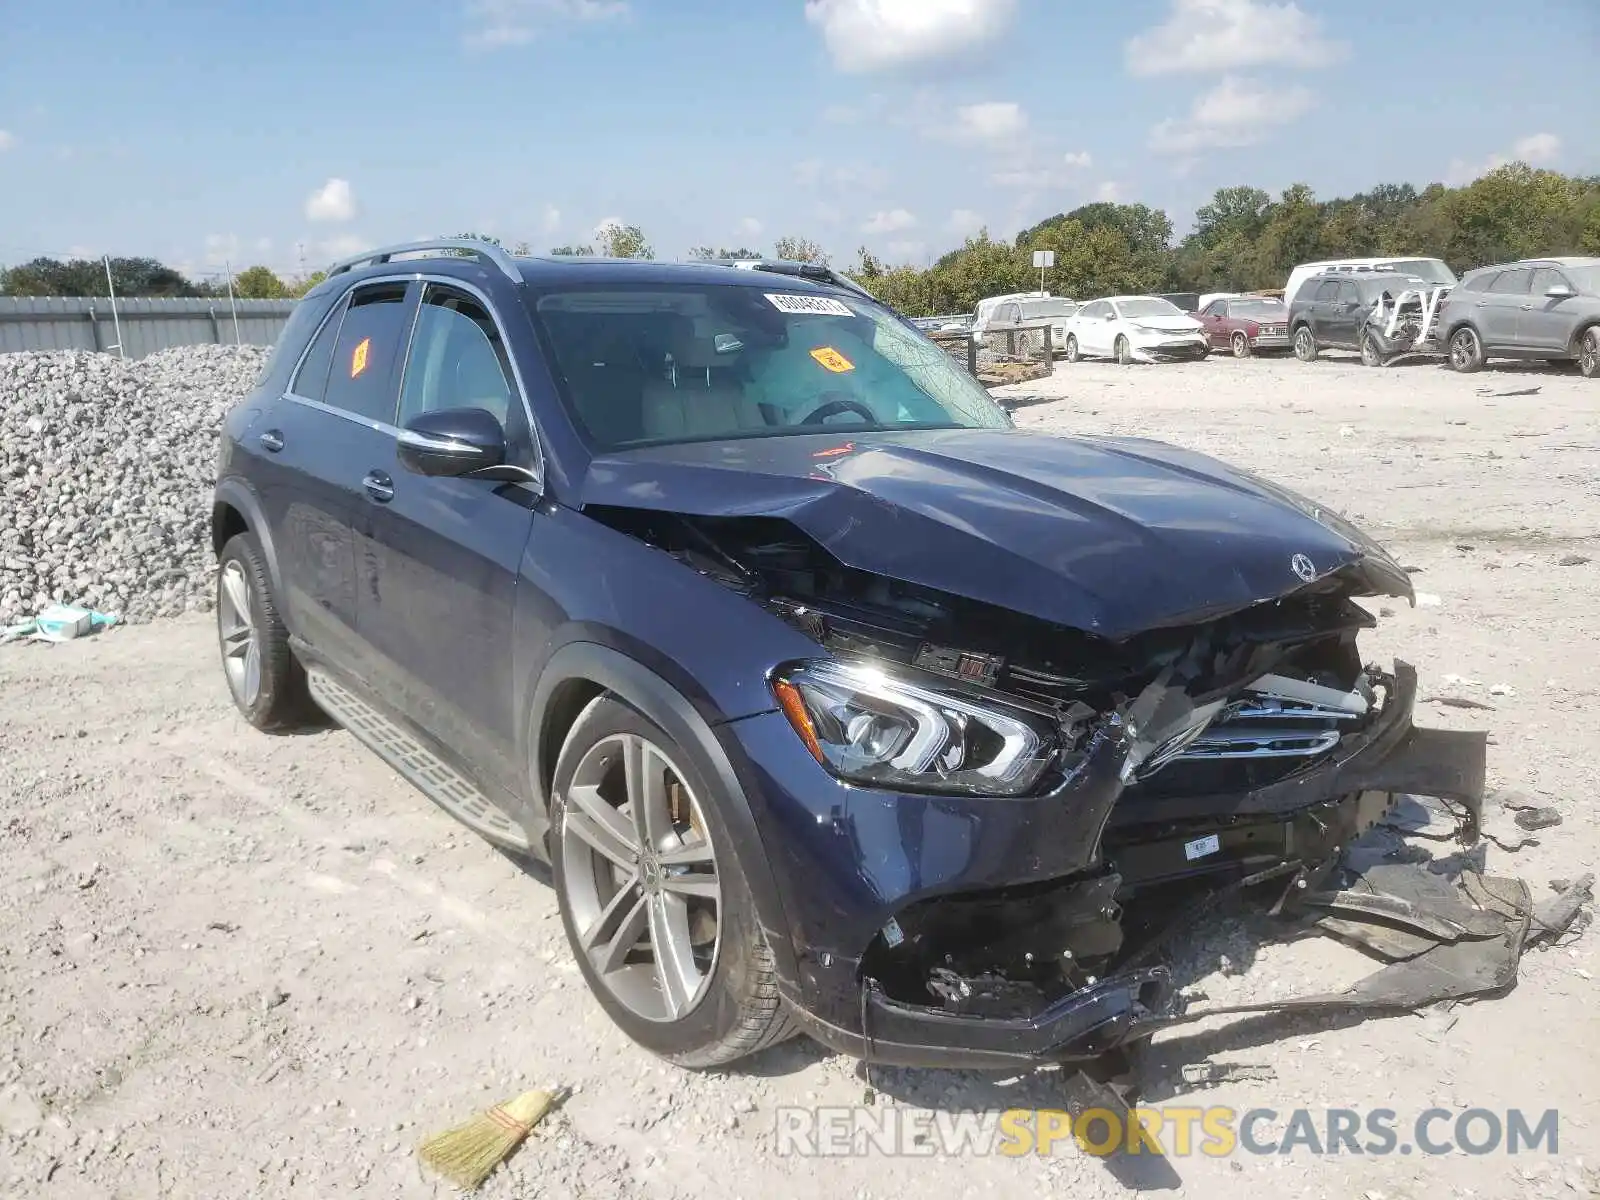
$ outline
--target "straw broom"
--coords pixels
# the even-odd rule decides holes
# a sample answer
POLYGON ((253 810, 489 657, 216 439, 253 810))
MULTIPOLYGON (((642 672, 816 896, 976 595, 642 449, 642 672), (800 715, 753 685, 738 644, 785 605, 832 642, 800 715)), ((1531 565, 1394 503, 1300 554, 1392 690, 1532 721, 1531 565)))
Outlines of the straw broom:
POLYGON ((475 1189, 512 1153, 543 1117, 568 1094, 565 1088, 555 1091, 533 1090, 487 1110, 463 1125, 434 1136, 422 1144, 418 1151, 422 1161, 453 1182, 467 1189, 475 1189))

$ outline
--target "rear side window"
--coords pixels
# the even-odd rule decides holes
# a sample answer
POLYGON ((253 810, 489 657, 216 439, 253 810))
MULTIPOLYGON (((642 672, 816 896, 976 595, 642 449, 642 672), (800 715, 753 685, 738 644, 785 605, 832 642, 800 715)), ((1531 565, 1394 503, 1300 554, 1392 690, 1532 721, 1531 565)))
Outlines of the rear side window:
POLYGON ((512 377, 505 345, 490 313, 470 294, 444 285, 429 284, 419 310, 403 387, 398 424, 403 424, 422 413, 446 409, 476 407, 491 412, 504 426, 508 419, 512 394, 512 377))
POLYGON ((290 389, 293 394, 319 402, 323 400, 334 346, 345 310, 346 299, 342 296, 318 333, 296 374, 290 389))
POLYGON ((1316 301, 1331 301, 1337 298, 1339 290, 1339 282, 1335 280, 1326 280, 1319 285, 1313 297, 1316 301))
POLYGON ((398 362, 406 344, 407 285, 401 281, 357 288, 352 294, 334 345, 324 399, 328 405, 369 420, 392 424, 397 403, 398 362))
POLYGON ((1505 271, 1497 278, 1488 290, 1496 294, 1528 294, 1532 272, 1526 269, 1505 271))
POLYGON ((1459 290, 1470 292, 1482 292, 1487 291, 1490 284, 1498 277, 1498 273, 1493 271, 1485 271, 1468 277, 1462 281, 1459 290))

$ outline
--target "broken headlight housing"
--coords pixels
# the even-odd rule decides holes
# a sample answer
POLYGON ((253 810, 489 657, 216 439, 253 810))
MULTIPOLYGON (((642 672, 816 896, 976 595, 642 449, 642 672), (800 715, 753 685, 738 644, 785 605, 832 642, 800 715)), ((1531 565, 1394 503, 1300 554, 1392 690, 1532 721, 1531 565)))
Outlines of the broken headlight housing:
POLYGON ((898 676, 871 665, 817 660, 777 671, 772 685, 782 711, 810 751, 826 769, 848 782, 887 789, 1017 797, 1031 792, 1054 758, 1058 747, 1057 728, 1047 716, 898 676))

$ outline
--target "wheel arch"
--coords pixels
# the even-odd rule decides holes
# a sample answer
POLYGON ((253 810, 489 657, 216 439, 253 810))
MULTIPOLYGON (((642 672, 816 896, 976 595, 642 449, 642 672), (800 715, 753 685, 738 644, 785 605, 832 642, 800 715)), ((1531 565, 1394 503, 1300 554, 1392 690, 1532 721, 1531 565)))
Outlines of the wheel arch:
POLYGON ((779 977, 787 983, 796 979, 796 962, 780 894, 749 799, 754 783, 739 771, 722 740, 694 703, 677 687, 648 666, 614 647, 591 641, 573 641, 559 648, 542 668, 530 706, 528 757, 534 817, 541 840, 548 825, 551 785, 560 751, 579 715, 596 697, 609 694, 639 712, 659 727, 689 756, 698 770, 716 786, 722 803, 717 808, 728 830, 736 863, 750 888, 759 921, 772 948, 779 977))
POLYGON ((278 560, 270 526, 266 520, 261 503, 253 489, 239 479, 229 478, 219 482, 214 492, 211 522, 211 538, 213 555, 218 556, 231 538, 242 532, 252 533, 260 546, 274 594, 281 597, 283 593, 278 560))
POLYGON ((1568 352, 1575 359, 1579 354, 1584 337, 1592 330, 1600 329, 1600 315, 1595 315, 1580 321, 1569 341, 1568 352))

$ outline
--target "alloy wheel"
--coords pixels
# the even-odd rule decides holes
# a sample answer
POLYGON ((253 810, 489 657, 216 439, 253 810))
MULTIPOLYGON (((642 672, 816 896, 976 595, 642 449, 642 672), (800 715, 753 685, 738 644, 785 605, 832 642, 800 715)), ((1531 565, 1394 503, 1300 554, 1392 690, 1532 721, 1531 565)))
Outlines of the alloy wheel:
POLYGON ((602 739, 584 754, 565 792, 559 844, 565 897, 580 947, 604 988, 622 1005, 643 1019, 668 1023, 685 1017, 702 998, 714 971, 721 940, 721 890, 714 851, 700 804, 665 750, 639 735, 620 733, 602 739))
POLYGON ((262 660, 261 637, 254 618, 250 583, 243 564, 237 559, 229 559, 221 570, 218 603, 218 626, 225 671, 230 688, 240 705, 248 709, 256 703, 262 688, 262 660))
POLYGON ((1237 358, 1245 358, 1249 356, 1249 343, 1245 334, 1236 332, 1231 341, 1233 355, 1237 358))
POLYGON ((1584 335, 1580 342, 1578 360, 1581 373, 1588 378, 1600 377, 1600 328, 1590 328, 1584 335))
POLYGON ((1450 364, 1456 371, 1465 371, 1471 369, 1478 359, 1478 341, 1476 333, 1469 327, 1459 330, 1452 338, 1450 344, 1450 364))
POLYGON ((1310 330, 1303 325, 1295 334, 1294 347, 1297 356, 1303 361, 1311 361, 1314 355, 1315 343, 1310 330))

